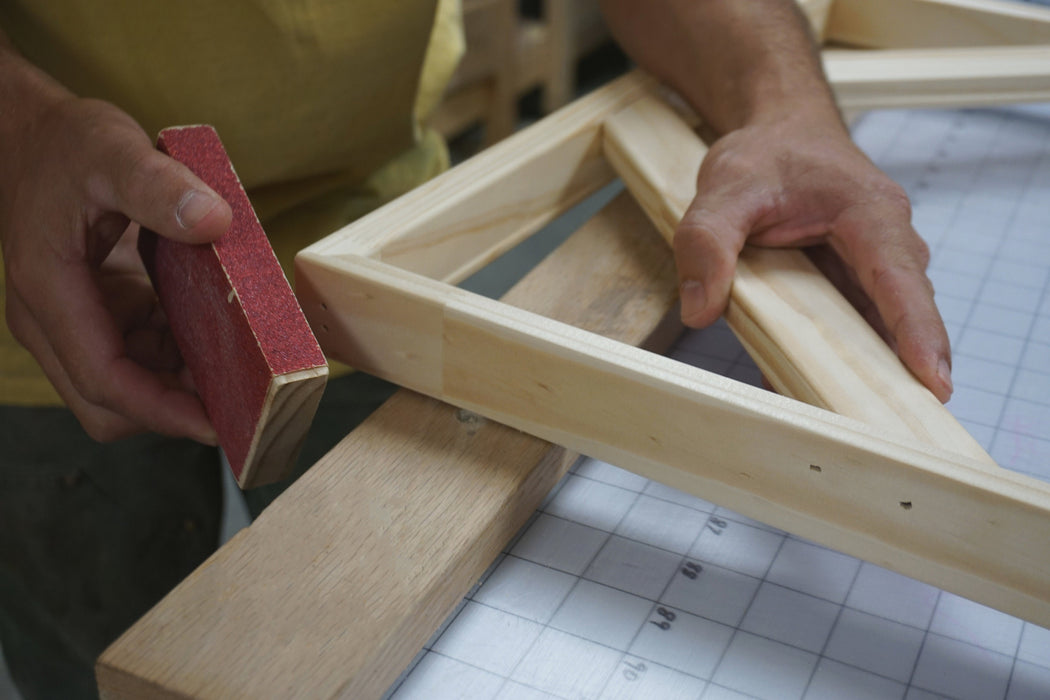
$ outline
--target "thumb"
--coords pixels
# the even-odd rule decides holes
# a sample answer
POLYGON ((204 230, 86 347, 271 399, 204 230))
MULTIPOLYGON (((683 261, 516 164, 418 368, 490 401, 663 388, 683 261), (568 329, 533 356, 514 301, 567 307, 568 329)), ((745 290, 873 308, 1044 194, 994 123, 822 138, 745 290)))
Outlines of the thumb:
POLYGON ((716 192, 697 194, 676 230, 673 245, 680 286, 681 316, 684 324, 691 327, 704 327, 719 319, 727 306, 737 259, 746 241, 749 229, 748 220, 738 202, 731 202, 728 196, 716 192))
POLYGON ((213 241, 222 235, 230 225, 232 214, 229 204, 185 166, 172 158, 154 149, 147 139, 136 139, 115 152, 114 156, 102 164, 104 175, 110 184, 108 205, 124 214, 133 221, 167 238, 187 243, 205 243, 213 241))

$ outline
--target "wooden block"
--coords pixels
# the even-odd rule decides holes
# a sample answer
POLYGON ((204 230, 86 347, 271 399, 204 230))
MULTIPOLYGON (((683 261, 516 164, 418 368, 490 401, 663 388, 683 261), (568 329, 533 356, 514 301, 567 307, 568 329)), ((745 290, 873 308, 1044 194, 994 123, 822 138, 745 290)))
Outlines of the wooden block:
MULTIPOLYGON (((403 389, 299 479, 252 524, 205 563, 103 654, 96 669, 103 698, 380 698, 562 476, 574 456, 535 438, 403 389)), ((660 325, 675 301, 676 285, 672 258, 630 197, 622 196, 577 232, 512 290, 505 300, 630 343, 643 343, 660 325)))
POLYGON ((190 246, 144 231, 140 235, 139 248, 184 359, 238 483, 243 489, 279 480, 289 474, 323 391, 328 372, 326 360, 282 271, 215 130, 207 125, 166 129, 160 133, 157 148, 186 165, 230 204, 234 214, 229 230, 214 244, 190 246))

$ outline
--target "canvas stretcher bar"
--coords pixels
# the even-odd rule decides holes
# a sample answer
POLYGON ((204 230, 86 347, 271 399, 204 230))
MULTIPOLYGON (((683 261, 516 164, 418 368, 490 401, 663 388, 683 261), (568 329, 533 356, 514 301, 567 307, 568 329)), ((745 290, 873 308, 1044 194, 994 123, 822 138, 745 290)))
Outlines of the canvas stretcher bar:
POLYGON ((1050 485, 1004 471, 993 474, 984 463, 905 440, 887 439, 868 426, 538 317, 366 258, 345 257, 310 261, 311 288, 343 323, 359 328, 352 351, 342 347, 341 358, 422 392, 704 498, 770 524, 1044 625, 1050 622, 1050 544, 1043 535, 1050 527, 1050 485), (410 353, 415 361, 411 371, 389 371, 373 359, 410 353), (376 322, 398 330, 376 332, 376 322))
POLYGON ((823 55, 825 71, 835 89, 837 101, 843 110, 849 112, 888 108, 965 107, 1032 102, 1050 101, 1050 37, 1045 45, 927 49, 892 49, 876 51, 824 50, 823 55))
MULTIPOLYGON (((304 306, 315 322, 335 332, 322 341, 337 358, 419 391, 698 495, 779 527, 1033 621, 1050 624, 1050 547, 1031 534, 1050 529, 1050 486, 996 469, 971 439, 969 452, 978 459, 931 452, 903 429, 915 423, 907 413, 915 402, 930 412, 944 411, 920 386, 884 416, 906 415, 887 444, 869 444, 888 429, 881 417, 871 426, 858 423, 839 434, 841 418, 775 397, 755 397, 748 388, 606 343, 384 263, 381 244, 375 259, 347 252, 336 256, 307 249, 300 257, 300 278, 307 281, 304 306), (803 468, 814 474, 836 473, 835 487, 815 497, 814 483, 796 491, 803 468), (1002 523, 1023 513, 1033 519, 1006 534, 1002 523), (918 450, 907 457, 889 455, 899 449, 918 450), (911 493, 923 492, 923 513, 911 493), (815 449, 822 440, 831 440, 826 453, 815 449), (776 443, 774 452, 764 452, 766 438, 776 443), (1005 546, 1008 540, 1023 543, 1018 549, 1005 546), (983 506, 985 517, 968 517, 983 506), (968 514, 957 522, 950 514, 968 514)), ((812 275, 798 265, 798 251, 769 251, 754 265, 745 257, 730 317, 760 318, 742 309, 790 299, 790 322, 758 324, 750 348, 771 350, 775 378, 827 375, 829 387, 861 375, 869 354, 882 346, 873 333, 863 334, 863 322, 831 319, 826 329, 800 341, 789 336, 807 320, 807 308, 836 292, 810 285, 812 275), (850 376, 830 371, 822 358, 844 353, 857 356, 844 362, 850 376), (776 275, 764 302, 738 298, 740 292, 766 283, 776 275), (856 348, 835 347, 836 330, 848 327, 860 339, 856 348)), ((667 154, 696 153, 697 140, 675 140, 674 131, 643 116, 635 133, 640 139, 653 132, 670 139, 667 154)), ((848 382, 856 405, 916 382, 900 371, 879 388, 848 382)), ((689 156, 673 163, 664 184, 693 181, 689 156)), ((613 159, 622 161, 631 138, 629 126, 613 159)), ((625 159, 638 163, 654 151, 650 144, 625 159)), ((655 215, 665 228, 685 210, 655 215)), ((651 96, 642 96, 625 109, 651 106, 651 96)), ((960 446, 958 427, 941 445, 960 446)), ((848 305, 839 304, 834 311, 848 320, 848 305)), ((800 382, 810 393, 818 381, 800 382)), ((877 366, 869 375, 885 379, 877 366)))
POLYGON ((839 0, 834 0, 828 13, 823 36, 829 42, 865 48, 934 48, 1050 44, 1050 9, 1025 3, 995 0, 839 0))

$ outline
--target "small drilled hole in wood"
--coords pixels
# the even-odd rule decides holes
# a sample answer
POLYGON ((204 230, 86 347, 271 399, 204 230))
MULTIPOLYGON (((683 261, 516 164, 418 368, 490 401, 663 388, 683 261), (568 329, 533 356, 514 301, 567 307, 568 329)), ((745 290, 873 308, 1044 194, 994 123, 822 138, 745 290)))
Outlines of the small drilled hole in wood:
POLYGON ((810 470, 811 470, 818 473, 822 472, 822 467, 818 465, 812 464, 809 466, 810 470))
POLYGON ((913 505, 911 501, 902 501, 898 504, 905 510, 909 510, 913 507, 911 506, 913 505))

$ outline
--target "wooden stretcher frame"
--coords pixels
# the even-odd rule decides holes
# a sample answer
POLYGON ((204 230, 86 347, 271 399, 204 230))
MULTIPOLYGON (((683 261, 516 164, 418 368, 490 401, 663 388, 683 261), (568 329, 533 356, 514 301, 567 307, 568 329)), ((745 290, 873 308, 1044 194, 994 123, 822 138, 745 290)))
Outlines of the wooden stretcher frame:
MULTIPOLYGON (((906 437, 872 418, 878 428, 731 383, 449 287, 615 176, 611 159, 664 229, 683 198, 663 186, 683 181, 672 173, 647 174, 644 155, 618 152, 635 142, 631 121, 635 108, 661 110, 651 83, 635 74, 586 98, 303 253, 300 295, 322 341, 338 357, 596 454, 799 533, 1043 624, 1050 624, 1046 532, 1050 514, 1048 485, 997 469, 978 447, 951 441, 955 429, 935 401, 915 402, 921 435, 906 437), (696 448, 704 415, 715 424, 706 447, 696 448), (716 458, 700 473, 686 469, 714 452, 716 458), (586 394, 596 386, 606 398, 589 402, 586 394), (495 364, 513 346, 523 355, 495 364), (615 408, 627 395, 640 399, 628 408, 615 408), (643 429, 638 419, 656 417, 643 429), (487 371, 491 386, 478 381, 487 371)), ((492 558, 492 542, 480 549, 480 533, 447 544, 454 566, 398 599, 364 590, 361 598, 379 609, 361 608, 352 598, 316 602, 296 629, 248 618, 268 609, 293 608, 299 586, 323 597, 330 590, 349 590, 314 565, 332 551, 355 558, 326 531, 319 536, 296 525, 303 518, 323 524, 314 509, 339 515, 349 504, 326 502, 328 469, 308 472, 261 520, 239 535, 106 652, 99 664, 100 689, 105 697, 271 696, 378 697, 492 558), (348 626, 374 630, 373 619, 393 628, 388 636, 347 642, 348 626), (275 568, 265 557, 287 556, 292 564, 275 568), (244 580, 252 570, 272 576, 268 581, 244 580), (333 663, 323 652, 331 649, 342 655, 333 663)), ((954 81, 952 105, 1004 99, 1047 99, 1044 77, 1028 73, 1024 93, 1005 97, 998 81, 954 81)), ((833 408, 837 399, 823 395, 792 362, 752 347, 781 389, 833 408)), ((1001 4, 958 0, 898 1, 895 12, 943 13, 1001 18, 1001 4)), ((566 466, 557 450, 514 484, 524 512, 566 466)), ((925 93, 880 103, 878 80, 866 83, 863 107, 943 105, 925 93)), ((364 553, 378 580, 404 570, 386 551, 364 553)), ((748 306, 736 299, 729 319, 744 329, 752 316, 748 306)), ((839 0, 829 8, 827 38, 833 41, 838 5, 853 7, 859 0, 839 0)), ((899 383, 891 379, 894 391, 868 388, 866 395, 892 401, 899 383)), ((754 347, 765 343, 758 323, 743 340, 754 347)), ((1034 39, 1050 43, 1048 14, 1037 14, 1043 32, 1034 39)), ((841 95, 845 88, 829 55, 828 72, 841 95)), ((502 433, 493 443, 513 451, 515 436, 502 433)), ((491 537, 498 548, 513 529, 507 527, 491 537)), ((519 523, 505 505, 494 518, 519 523)), ((372 535, 348 531, 338 537, 365 540, 372 535)), ((433 515, 413 524, 422 536, 433 515)), ((403 498, 421 501, 430 494, 409 492, 403 498)), ((1005 76, 1023 69, 1005 60, 1005 76)), ((421 404, 406 411, 430 411, 421 404)))
MULTIPOLYGON (((964 456, 965 433, 917 382, 799 250, 748 250, 739 263, 727 319, 778 390, 848 414, 888 405, 873 421, 850 420, 481 297, 435 279, 491 254, 490 248, 431 224, 441 214, 432 211, 428 223, 409 233, 366 222, 300 253, 297 271, 301 301, 326 350, 337 359, 417 391, 678 488, 825 545, 1036 622, 1050 626, 1050 502, 1050 485, 994 467, 974 443, 964 456)), ((692 183, 703 149, 689 128, 677 129, 647 80, 631 75, 608 89, 631 97, 585 127, 531 143, 533 156, 505 175, 474 187, 514 194, 515 202, 499 202, 499 212, 514 211, 532 201, 531 185, 547 186, 552 177, 539 146, 564 156, 577 143, 588 157, 609 159, 660 228, 670 234, 692 196, 675 197, 675 183, 692 183)), ((479 201, 447 203, 448 212, 476 212, 495 203, 487 191, 479 201)), ((460 220, 453 229, 468 233, 473 227, 460 220)))

